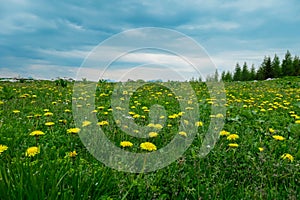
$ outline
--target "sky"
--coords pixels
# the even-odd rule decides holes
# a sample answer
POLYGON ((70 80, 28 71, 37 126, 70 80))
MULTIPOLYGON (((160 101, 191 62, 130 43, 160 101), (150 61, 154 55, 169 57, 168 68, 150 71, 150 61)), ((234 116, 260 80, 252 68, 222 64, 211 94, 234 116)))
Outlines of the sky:
POLYGON ((61 77, 96 79, 102 78, 114 80, 137 79, 177 79, 174 77, 188 78, 200 76, 186 60, 195 60, 203 66, 199 69, 202 75, 206 73, 204 69, 213 65, 220 71, 229 70, 233 71, 236 63, 242 64, 245 60, 250 67, 253 63, 257 69, 265 56, 273 57, 275 53, 282 59, 288 49, 292 55, 300 55, 300 3, 296 0, 283 1, 279 0, 240 0, 236 1, 226 0, 197 0, 152 1, 142 0, 136 1, 128 0, 124 1, 68 0, 61 1, 55 0, 12 0, 8 1, 0 0, 0 77, 32 77, 38 79, 53 79, 61 77), (198 44, 200 54, 196 55, 191 40, 198 44), (142 31, 146 27, 158 28, 156 31, 142 31), (136 42, 142 40, 147 43, 136 42), (163 30, 169 30, 170 34, 163 30), (144 49, 140 45, 146 45, 144 49), (159 45, 165 48, 159 49, 159 45), (185 54, 184 60, 181 54, 185 54))

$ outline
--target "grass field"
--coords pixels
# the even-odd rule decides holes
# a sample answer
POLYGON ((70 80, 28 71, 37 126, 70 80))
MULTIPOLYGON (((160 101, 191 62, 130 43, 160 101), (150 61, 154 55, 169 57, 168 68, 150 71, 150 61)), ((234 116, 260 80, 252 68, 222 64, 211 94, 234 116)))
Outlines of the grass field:
MULTIPOLYGON (((0 82, 0 199, 300 199, 300 193, 300 77, 290 77, 269 81, 225 83, 226 99, 221 99, 226 108, 226 116, 212 115, 210 107, 218 101, 210 96, 205 83, 191 82, 197 98, 190 100, 199 103, 200 120, 196 122, 198 132, 192 144, 182 156, 167 167, 148 173, 128 173, 109 168, 93 157, 87 150, 80 139, 78 133, 91 125, 89 120, 80 125, 74 123, 72 112, 72 101, 77 109, 81 109, 87 98, 92 98, 83 91, 80 96, 73 97, 73 82, 64 87, 49 81, 37 81, 21 83, 0 82), (201 157, 198 152, 212 118, 223 118, 225 123, 220 134, 220 138, 207 156, 201 157)), ((124 150, 131 152, 143 153, 157 150, 169 143, 177 133, 184 139, 189 132, 179 132, 179 120, 192 108, 188 107, 181 111, 178 101, 179 97, 167 88, 153 83, 146 84, 133 93, 129 103, 128 117, 141 126, 152 127, 149 138, 137 138, 126 133, 129 131, 138 133, 138 131, 114 119, 110 100, 114 89, 114 83, 99 83, 95 96, 96 104, 90 111, 97 115, 98 124, 113 143, 124 150), (165 107, 166 112, 160 115, 161 123, 151 123, 149 119, 150 107, 156 103, 165 107)), ((124 111, 125 107, 121 104, 115 109, 124 111)), ((185 120, 186 125, 192 122, 185 120)))

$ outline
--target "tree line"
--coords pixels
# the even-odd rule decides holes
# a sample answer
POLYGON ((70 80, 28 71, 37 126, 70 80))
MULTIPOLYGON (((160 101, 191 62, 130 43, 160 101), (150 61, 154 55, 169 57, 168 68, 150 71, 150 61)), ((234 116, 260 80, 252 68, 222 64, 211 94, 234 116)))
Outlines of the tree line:
MULTIPOLYGON (((242 81, 261 80, 265 80, 269 78, 278 78, 286 76, 300 76, 300 60, 298 55, 293 57, 289 51, 287 51, 284 58, 280 61, 279 57, 275 54, 272 60, 269 56, 265 56, 263 61, 259 68, 256 70, 253 64, 249 70, 248 63, 244 62, 242 66, 238 63, 236 64, 234 72, 227 71, 227 72, 223 71, 221 75, 221 81, 242 81)), ((216 70, 215 79, 218 75, 216 70)))

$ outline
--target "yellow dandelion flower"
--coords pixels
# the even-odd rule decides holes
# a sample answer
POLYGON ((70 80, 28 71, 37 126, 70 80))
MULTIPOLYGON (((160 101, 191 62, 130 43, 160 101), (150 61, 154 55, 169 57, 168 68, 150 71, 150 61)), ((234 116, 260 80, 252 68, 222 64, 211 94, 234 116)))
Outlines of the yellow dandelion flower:
POLYGON ((0 154, 8 149, 9 148, 5 145, 1 145, 0 143, 0 154))
POLYGON ((68 109, 65 109, 64 112, 69 113, 72 111, 68 109))
POLYGON ((300 124, 300 120, 296 120, 295 122, 296 124, 300 124))
POLYGON ((264 151, 264 148, 260 147, 258 148, 260 152, 264 151))
POLYGON ((294 157, 290 154, 286 153, 282 155, 281 158, 283 159, 287 159, 291 161, 292 163, 294 161, 294 157))
POLYGON ((154 128, 158 129, 162 129, 164 127, 160 124, 156 124, 155 123, 154 128))
POLYGON ((149 137, 154 138, 152 137, 157 137, 158 135, 158 133, 154 132, 150 132, 149 135, 149 137))
POLYGON ((281 141, 285 139, 283 136, 275 135, 271 136, 276 140, 277 140, 281 141))
POLYGON ((204 126, 203 125, 203 122, 199 121, 195 123, 195 126, 200 127, 204 126))
POLYGON ((13 110, 13 113, 20 113, 20 110, 13 110))
POLYGON ((38 118, 42 116, 41 114, 35 114, 34 117, 38 118))
POLYGON ((230 147, 237 148, 239 145, 236 143, 229 143, 228 146, 230 147))
POLYGON ((224 116, 224 115, 220 113, 216 115, 216 118, 223 118, 224 116))
POLYGON ((133 145, 134 144, 128 141, 122 141, 121 143, 120 141, 120 146, 123 147, 132 147, 133 145))
POLYGON ((221 131, 220 132, 220 136, 226 136, 230 135, 230 132, 223 130, 221 131))
POLYGON ((32 132, 28 135, 32 136, 36 136, 45 135, 45 133, 41 131, 37 130, 32 132))
POLYGON ((276 132, 275 131, 273 128, 269 128, 269 132, 272 133, 276 132))
POLYGON ((91 123, 92 122, 86 120, 82 122, 82 127, 85 127, 90 125, 91 123))
POLYGON ((109 125, 109 122, 107 121, 102 121, 100 122, 99 122, 96 124, 100 126, 109 125))
POLYGON ((25 155, 29 157, 33 157, 37 154, 41 152, 40 151, 38 147, 34 146, 33 147, 29 147, 26 151, 25 155))
POLYGON ((181 131, 178 133, 182 136, 186 137, 187 135, 187 133, 183 131, 181 131))
POLYGON ((77 155, 76 151, 75 150, 71 152, 69 152, 69 157, 71 158, 75 158, 77 155))
POLYGON ((150 123, 146 126, 151 127, 153 127, 156 126, 152 123, 150 123))
POLYGON ((140 115, 139 114, 135 114, 134 116, 133 114, 133 118, 140 118, 140 115))
POLYGON ((227 140, 235 140, 239 138, 240 137, 236 134, 231 134, 227 136, 227 140))
POLYGON ((140 146, 141 149, 149 151, 153 151, 157 150, 157 148, 153 143, 149 142, 143 142, 145 143, 141 143, 140 146))
POLYGON ((45 125, 48 126, 52 126, 56 123, 52 122, 46 122, 45 125))
POLYGON ((53 113, 51 112, 48 112, 44 113, 44 116, 53 116, 53 113))
POLYGON ((67 133, 74 134, 79 133, 80 132, 80 128, 69 128, 68 130, 67 128, 67 133))

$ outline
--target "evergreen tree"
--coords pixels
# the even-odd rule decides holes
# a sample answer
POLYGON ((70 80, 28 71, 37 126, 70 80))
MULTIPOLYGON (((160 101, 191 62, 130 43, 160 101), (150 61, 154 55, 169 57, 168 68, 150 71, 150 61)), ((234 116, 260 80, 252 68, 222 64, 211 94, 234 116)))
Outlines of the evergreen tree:
POLYGON ((242 71, 240 66, 239 63, 237 63, 235 69, 234 75, 233 76, 233 80, 236 81, 241 81, 242 79, 242 71))
POLYGON ((256 79, 258 80, 264 80, 265 78, 264 70, 262 66, 261 65, 257 71, 256 75, 256 79))
POLYGON ((225 80, 226 76, 225 78, 226 72, 224 71, 222 71, 221 78, 222 81, 227 81, 225 80))
POLYGON ((300 60, 298 56, 295 56, 293 62, 294 74, 295 76, 299 76, 300 74, 300 60))
POLYGON ((254 65, 255 64, 252 64, 250 72, 250 80, 255 80, 256 78, 256 71, 254 65))
POLYGON ((218 82, 219 80, 219 74, 217 69, 216 68, 214 75, 214 81, 218 82))
POLYGON ((233 78, 231 72, 228 70, 225 76, 225 80, 229 82, 233 81, 233 78))
POLYGON ((286 52, 285 57, 282 62, 282 72, 283 76, 292 76, 294 73, 294 69, 292 57, 289 51, 287 51, 287 54, 286 52))
POLYGON ((247 81, 250 80, 250 73, 248 69, 247 63, 245 62, 244 61, 242 72, 242 79, 243 81, 247 81))
POLYGON ((276 53, 273 59, 271 64, 273 72, 274 79, 275 78, 281 77, 282 72, 281 71, 280 61, 278 55, 277 57, 276 53))
POLYGON ((269 56, 266 56, 264 59, 263 64, 262 62, 262 66, 263 74, 264 74, 263 79, 274 78, 274 75, 271 64, 271 60, 269 56))

